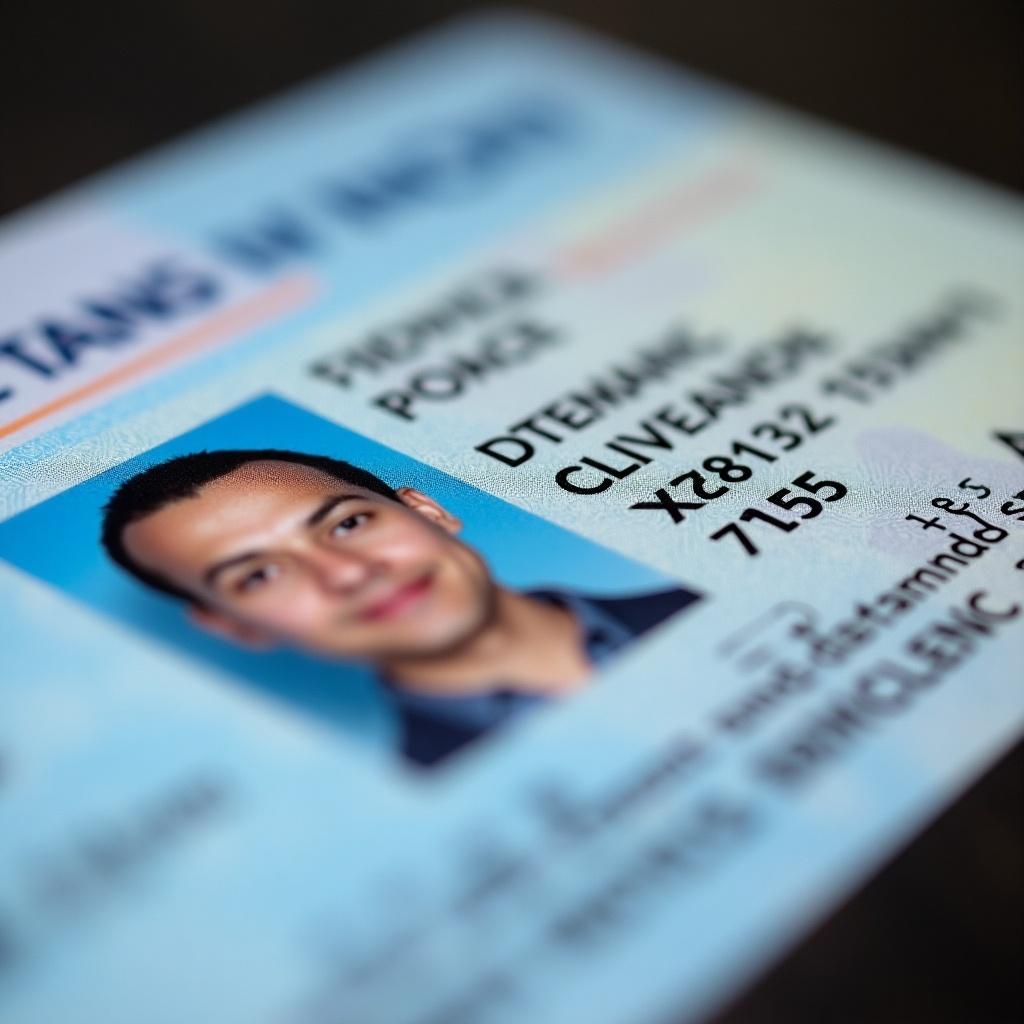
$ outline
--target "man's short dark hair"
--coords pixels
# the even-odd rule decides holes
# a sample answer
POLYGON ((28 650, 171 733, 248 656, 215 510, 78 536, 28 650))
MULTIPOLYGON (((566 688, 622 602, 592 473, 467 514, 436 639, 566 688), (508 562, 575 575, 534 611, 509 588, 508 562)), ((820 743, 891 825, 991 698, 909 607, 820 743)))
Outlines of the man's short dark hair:
POLYGON ((105 505, 101 539, 108 554, 116 563, 145 584, 164 593, 195 603, 199 599, 159 574, 148 570, 133 559, 124 543, 124 532, 129 525, 175 502, 196 496, 201 488, 251 462, 269 460, 293 463, 310 467, 351 485, 360 487, 393 500, 399 500, 396 491, 374 474, 344 461, 325 456, 274 449, 202 451, 173 458, 151 466, 122 483, 105 505))

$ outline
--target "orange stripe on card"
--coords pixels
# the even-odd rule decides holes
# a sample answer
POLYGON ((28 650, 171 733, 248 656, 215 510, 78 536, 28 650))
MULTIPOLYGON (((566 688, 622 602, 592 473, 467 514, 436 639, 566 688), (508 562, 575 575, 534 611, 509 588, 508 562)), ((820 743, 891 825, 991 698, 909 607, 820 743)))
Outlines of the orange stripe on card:
POLYGON ((605 272, 669 240, 684 230, 697 227, 724 213, 757 188, 759 181, 755 169, 742 164, 732 163, 716 169, 695 181, 653 199, 561 253, 557 262, 563 274, 572 277, 605 272))
POLYGON ((195 327, 165 342, 154 349, 91 381, 0 426, 0 439, 44 418, 175 359, 229 340, 234 336, 256 327, 304 303, 314 293, 315 281, 312 276, 302 275, 287 278, 238 303, 211 316, 195 327))

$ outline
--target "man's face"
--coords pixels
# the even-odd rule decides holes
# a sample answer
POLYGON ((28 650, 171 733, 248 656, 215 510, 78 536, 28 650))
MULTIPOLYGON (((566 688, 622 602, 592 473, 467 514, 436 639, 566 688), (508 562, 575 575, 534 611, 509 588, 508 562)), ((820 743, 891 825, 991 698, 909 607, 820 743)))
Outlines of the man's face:
POLYGON ((126 527, 123 541, 134 560, 200 598, 191 614, 205 628, 258 647, 286 642, 318 653, 380 662, 445 653, 474 636, 490 620, 496 588, 481 557, 455 537, 461 523, 425 495, 403 488, 400 503, 344 482, 311 467, 275 460, 254 461, 203 487, 196 496, 175 502, 126 527))

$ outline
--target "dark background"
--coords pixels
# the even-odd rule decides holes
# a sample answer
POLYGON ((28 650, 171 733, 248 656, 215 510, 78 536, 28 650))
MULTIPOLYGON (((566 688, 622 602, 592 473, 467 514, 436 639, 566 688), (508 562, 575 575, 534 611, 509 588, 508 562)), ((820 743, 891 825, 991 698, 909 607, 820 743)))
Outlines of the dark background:
MULTIPOLYGON (((9 0, 0 11, 0 213, 5 213, 181 132, 476 5, 461 2, 347 4, 338 0, 177 0, 172 4, 57 4, 9 0)), ((887 2, 807 0, 717 0, 713 3, 554 0, 531 6, 570 18, 666 57, 1015 190, 1024 192, 1024 3, 1019 0, 891 0, 887 2)), ((829 921, 716 1020, 716 1024, 805 1021, 994 1024, 1024 1019, 1024 747, 1017 748, 829 921)))
MULTIPOLYGON (((176 0, 172 3, 107 4, 8 0, 0 6, 0 137, 6 143, 0 161, 0 214, 210 119, 272 93, 304 77, 345 62, 453 14, 479 6, 457 0, 411 3, 346 3, 342 0, 176 0)), ((531 6, 570 18, 667 57, 1018 190, 1024 189, 1024 4, 1019 0, 831 0, 715 0, 650 3, 640 0, 551 0, 531 6)))

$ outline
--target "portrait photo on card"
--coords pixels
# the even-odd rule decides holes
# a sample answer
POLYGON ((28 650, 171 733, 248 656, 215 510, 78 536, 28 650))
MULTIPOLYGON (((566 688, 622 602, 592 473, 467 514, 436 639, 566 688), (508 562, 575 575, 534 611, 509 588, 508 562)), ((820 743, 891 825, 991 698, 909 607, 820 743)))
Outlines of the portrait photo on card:
POLYGON ((325 723, 354 742, 415 767, 430 767, 602 682, 600 676, 635 644, 701 598, 676 580, 277 396, 266 394, 117 465, 0 524, 0 557, 131 628, 217 670, 216 679, 325 723))

